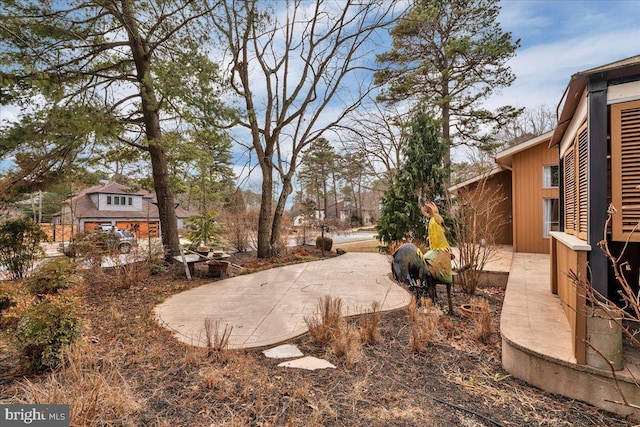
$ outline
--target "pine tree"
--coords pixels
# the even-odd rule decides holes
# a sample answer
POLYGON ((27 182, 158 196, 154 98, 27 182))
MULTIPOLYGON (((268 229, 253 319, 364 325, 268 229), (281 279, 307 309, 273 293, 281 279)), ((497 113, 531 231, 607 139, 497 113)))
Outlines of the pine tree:
MULTIPOLYGON (((514 107, 505 106, 491 112, 482 107, 481 103, 497 89, 511 85, 515 77, 506 63, 515 53, 521 41, 512 39, 511 33, 503 32, 497 20, 500 9, 498 0, 417 0, 411 10, 400 19, 392 31, 393 45, 391 50, 377 56, 378 63, 389 65, 376 73, 376 82, 387 85, 380 98, 392 102, 405 102, 410 99, 434 108, 441 126, 443 138, 452 144, 465 144, 490 148, 493 132, 482 132, 492 125, 499 127, 519 113, 514 107)), ((445 165, 450 163, 447 154, 445 165)))

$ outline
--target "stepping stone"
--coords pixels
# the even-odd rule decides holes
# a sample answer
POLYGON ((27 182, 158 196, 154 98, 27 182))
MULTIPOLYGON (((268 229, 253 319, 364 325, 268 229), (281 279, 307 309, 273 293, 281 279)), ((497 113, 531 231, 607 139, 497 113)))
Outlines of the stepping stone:
POLYGON ((266 357, 271 358, 281 359, 288 358, 293 358, 302 357, 303 353, 299 350, 297 346, 290 344, 284 344, 264 351, 262 352, 266 357))
POLYGON ((290 361, 284 362, 279 364, 278 367, 286 367, 303 369, 310 370, 323 369, 330 368, 335 369, 336 367, 328 361, 311 356, 307 356, 302 358, 290 361))

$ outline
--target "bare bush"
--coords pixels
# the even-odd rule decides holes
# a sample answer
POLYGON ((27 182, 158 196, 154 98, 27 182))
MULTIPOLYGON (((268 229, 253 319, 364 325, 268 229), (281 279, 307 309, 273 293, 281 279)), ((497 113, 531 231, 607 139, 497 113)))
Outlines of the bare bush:
MULTIPOLYGON (((594 287, 590 281, 573 271, 568 272, 569 280, 577 287, 577 291, 585 296, 586 301, 590 308, 586 314, 596 317, 600 316, 618 327, 633 345, 640 346, 640 340, 638 333, 640 329, 640 297, 629 282, 625 273, 631 270, 630 263, 624 260, 626 252, 633 237, 640 229, 640 221, 635 225, 627 237, 619 254, 615 255, 610 249, 606 236, 613 217, 618 212, 612 204, 608 208, 608 216, 604 226, 604 238, 599 242, 599 246, 609 260, 618 286, 617 294, 621 301, 620 305, 603 295, 594 287)), ((619 380, 614 363, 605 356, 600 349, 596 348, 591 342, 586 341, 587 346, 601 357, 609 367, 614 383, 614 387, 621 400, 611 402, 625 406, 640 409, 638 405, 630 403, 619 385, 619 380)))
POLYGON ((249 251, 256 238, 254 230, 257 230, 257 212, 251 212, 228 210, 220 214, 220 220, 225 226, 222 235, 227 242, 238 252, 244 252, 249 251))
POLYGON ((500 211, 500 204, 507 199, 503 194, 501 186, 495 186, 488 184, 488 175, 480 180, 474 187, 467 191, 460 190, 455 203, 451 210, 456 238, 456 243, 459 253, 459 258, 458 262, 461 270, 457 276, 456 281, 464 292, 471 295, 475 293, 480 281, 480 277, 485 266, 497 251, 495 240, 496 233, 500 231, 506 224, 507 219, 500 211))

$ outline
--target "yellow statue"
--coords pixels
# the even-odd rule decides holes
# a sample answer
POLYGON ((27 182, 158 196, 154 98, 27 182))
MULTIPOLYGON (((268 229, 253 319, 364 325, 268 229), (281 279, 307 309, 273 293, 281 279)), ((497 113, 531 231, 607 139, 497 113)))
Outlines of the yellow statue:
POLYGON ((430 202, 421 207, 421 211, 424 216, 429 218, 428 229, 429 251, 424 256, 424 260, 427 265, 427 268, 433 278, 440 282, 448 284, 453 282, 450 248, 444 232, 443 223, 443 219, 437 207, 433 202, 430 202))

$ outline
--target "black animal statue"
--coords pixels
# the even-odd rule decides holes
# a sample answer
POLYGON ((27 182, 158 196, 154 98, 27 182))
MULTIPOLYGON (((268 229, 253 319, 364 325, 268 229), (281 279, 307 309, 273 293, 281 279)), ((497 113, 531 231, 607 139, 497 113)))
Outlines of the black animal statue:
POLYGON ((451 287, 452 283, 446 283, 438 280, 433 276, 425 259, 421 251, 415 244, 410 243, 406 243, 401 246, 393 253, 392 268, 392 273, 395 280, 406 285, 410 291, 415 292, 417 298, 428 295, 435 304, 437 295, 436 286, 438 284, 446 285, 449 309, 448 313, 453 316, 453 309, 451 293, 451 287))

